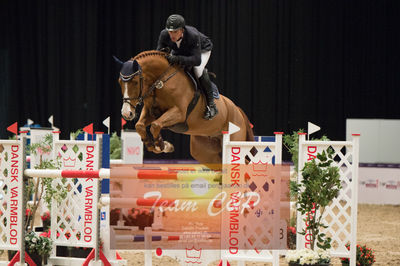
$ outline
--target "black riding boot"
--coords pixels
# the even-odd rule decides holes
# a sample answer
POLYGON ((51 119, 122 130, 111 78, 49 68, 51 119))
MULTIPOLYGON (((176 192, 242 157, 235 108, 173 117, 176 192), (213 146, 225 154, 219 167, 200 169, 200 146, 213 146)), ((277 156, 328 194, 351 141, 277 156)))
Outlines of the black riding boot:
POLYGON ((210 120, 219 113, 214 101, 211 82, 208 73, 207 69, 204 69, 202 76, 199 79, 201 85, 206 93, 206 97, 207 105, 204 117, 205 119, 210 120))

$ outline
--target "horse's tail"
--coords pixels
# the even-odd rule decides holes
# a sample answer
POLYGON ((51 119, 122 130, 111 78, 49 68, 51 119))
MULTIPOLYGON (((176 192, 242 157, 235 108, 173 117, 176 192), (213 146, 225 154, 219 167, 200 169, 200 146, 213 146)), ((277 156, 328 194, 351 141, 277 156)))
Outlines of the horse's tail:
POLYGON ((242 115, 245 121, 246 127, 246 141, 254 141, 254 135, 252 127, 252 125, 249 120, 247 116, 244 112, 239 106, 238 108, 242 115))

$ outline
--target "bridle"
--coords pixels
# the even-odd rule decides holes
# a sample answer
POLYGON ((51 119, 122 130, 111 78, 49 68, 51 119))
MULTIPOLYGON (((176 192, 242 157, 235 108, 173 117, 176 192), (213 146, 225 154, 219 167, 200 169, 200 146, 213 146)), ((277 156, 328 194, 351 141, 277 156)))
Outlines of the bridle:
MULTIPOLYGON (((166 74, 172 67, 171 65, 165 70, 155 82, 151 85, 147 91, 146 90, 142 96, 144 86, 143 85, 143 80, 144 80, 142 68, 141 68, 139 64, 139 70, 132 74, 128 75, 123 75, 120 71, 120 77, 123 82, 128 82, 134 78, 134 77, 139 75, 140 85, 139 96, 137 97, 122 97, 123 103, 128 103, 132 108, 136 109, 137 106, 143 104, 145 98, 147 98, 157 87, 157 89, 161 89, 168 80, 174 76, 177 72, 177 70, 176 70, 166 78, 167 79, 162 80, 163 78, 166 74), (130 102, 133 100, 137 100, 137 103, 134 105, 130 102)), ((155 93, 154 96, 155 98, 155 93)))

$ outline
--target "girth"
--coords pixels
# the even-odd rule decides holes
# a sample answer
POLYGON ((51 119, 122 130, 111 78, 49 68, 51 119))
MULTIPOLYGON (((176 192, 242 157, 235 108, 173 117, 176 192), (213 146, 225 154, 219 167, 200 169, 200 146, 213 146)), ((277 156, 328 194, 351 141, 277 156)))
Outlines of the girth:
POLYGON ((187 108, 186 116, 185 121, 174 125, 166 128, 176 133, 183 133, 187 131, 188 131, 189 128, 187 124, 187 120, 189 116, 193 110, 197 103, 200 97, 200 90, 196 89, 193 97, 187 108))

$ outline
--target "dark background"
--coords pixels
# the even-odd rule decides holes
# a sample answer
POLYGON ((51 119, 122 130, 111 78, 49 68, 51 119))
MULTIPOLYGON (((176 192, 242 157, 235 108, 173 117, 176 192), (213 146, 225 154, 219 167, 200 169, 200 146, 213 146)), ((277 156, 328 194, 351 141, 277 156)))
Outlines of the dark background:
MULTIPOLYGON (((16 121, 22 126, 28 117, 43 126, 49 126, 47 119, 53 113, 55 125, 62 130, 64 139, 71 132, 94 121, 95 130, 105 131, 102 121, 110 114, 113 122, 112 131, 120 129, 121 94, 117 82, 118 69, 112 59, 112 54, 126 60, 144 50, 155 49, 159 33, 164 27, 166 18, 173 13, 182 14, 190 25, 194 26, 213 39, 214 47, 208 68, 218 75, 217 83, 221 93, 229 97, 248 114, 257 135, 271 135, 275 131, 290 132, 306 126, 309 120, 323 128, 318 134, 326 134, 332 139, 344 140, 345 136, 345 118, 400 118, 399 29, 399 1, 334 0, 330 1, 274 0, 230 1, 205 0, 85 1, 33 1, 1 0, 0 5, 0 134, 2 138, 7 137, 6 127, 16 121)), ((188 137, 165 132, 165 138, 175 143, 176 151, 173 155, 150 155, 146 152, 146 158, 189 158, 188 137)), ((131 122, 127 127, 134 128, 131 122)))

